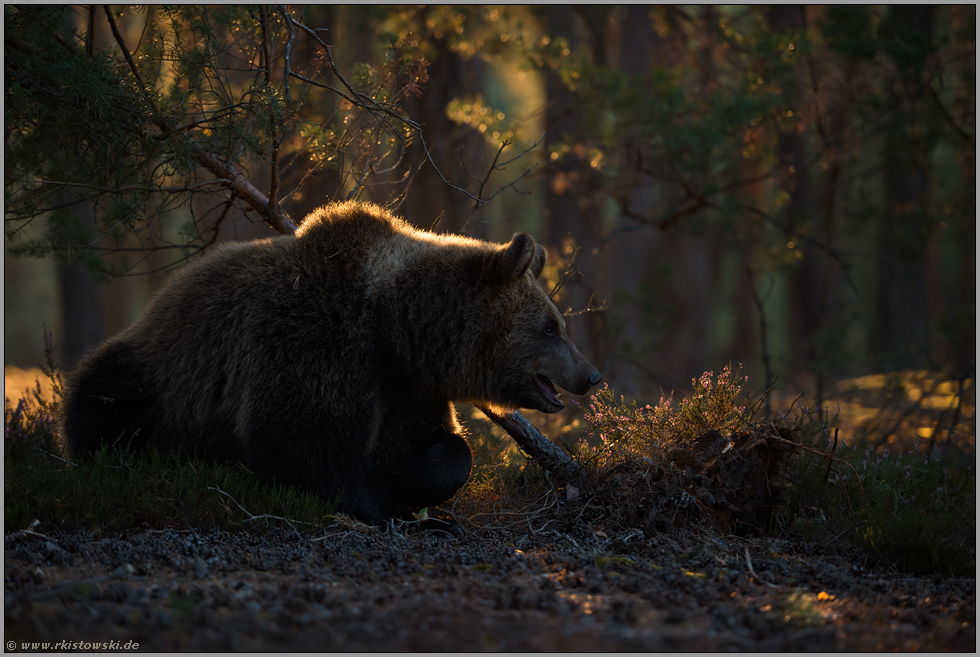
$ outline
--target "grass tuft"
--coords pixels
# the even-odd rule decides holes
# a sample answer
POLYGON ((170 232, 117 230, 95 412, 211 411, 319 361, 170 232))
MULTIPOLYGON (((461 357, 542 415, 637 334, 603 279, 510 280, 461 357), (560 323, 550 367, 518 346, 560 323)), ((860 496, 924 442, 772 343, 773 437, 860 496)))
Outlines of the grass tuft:
POLYGON ((185 529, 226 528, 248 522, 249 528, 279 526, 287 522, 326 525, 334 509, 314 494, 279 485, 267 485, 239 465, 211 462, 182 451, 164 453, 150 447, 135 454, 106 448, 75 464, 66 460, 60 446, 56 421, 61 381, 49 358, 46 372, 51 378, 56 395, 52 399, 45 395, 40 383, 15 405, 4 399, 4 533, 28 528, 38 519, 41 530, 116 532, 139 527, 185 529))
POLYGON ((807 454, 799 454, 793 464, 794 496, 783 513, 791 530, 809 539, 822 540, 832 535, 845 537, 870 553, 880 562, 905 572, 975 577, 976 495, 974 464, 957 454, 942 460, 932 456, 916 442, 908 452, 897 452, 884 448, 877 450, 868 445, 842 445, 835 454, 850 467, 829 467, 807 454))

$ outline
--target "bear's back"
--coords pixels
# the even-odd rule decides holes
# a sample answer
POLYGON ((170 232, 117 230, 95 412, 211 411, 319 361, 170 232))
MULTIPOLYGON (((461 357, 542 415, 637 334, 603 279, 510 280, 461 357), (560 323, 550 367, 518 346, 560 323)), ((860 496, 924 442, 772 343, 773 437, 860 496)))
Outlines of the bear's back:
POLYGON ((297 234, 300 242, 301 259, 305 266, 322 268, 332 276, 337 280, 348 280, 364 287, 367 294, 394 294, 398 298, 404 298, 397 288, 407 285, 415 290, 419 287, 451 289, 459 283, 460 262, 473 256, 492 252, 496 246, 481 240, 454 234, 438 234, 419 229, 372 203, 346 202, 319 208, 305 218, 297 234))

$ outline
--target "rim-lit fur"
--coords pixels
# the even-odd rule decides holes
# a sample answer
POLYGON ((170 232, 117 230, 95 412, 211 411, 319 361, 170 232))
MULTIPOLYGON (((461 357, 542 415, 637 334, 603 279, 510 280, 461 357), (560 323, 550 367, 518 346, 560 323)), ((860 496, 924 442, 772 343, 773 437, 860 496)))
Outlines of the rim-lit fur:
POLYGON ((150 440, 164 448, 183 444, 216 458, 238 460, 260 475, 313 490, 332 500, 340 496, 340 508, 371 523, 406 514, 409 507, 441 503, 466 482, 471 461, 451 402, 472 401, 553 412, 561 409, 534 379, 544 377, 572 393, 583 394, 600 379, 598 373, 567 338, 561 315, 536 283, 547 254, 529 235, 519 233, 504 247, 469 238, 420 232, 374 205, 352 202, 320 208, 305 220, 297 236, 225 245, 175 276, 133 327, 89 353, 68 378, 63 418, 68 448, 74 458, 94 450, 104 442, 140 446, 150 440))

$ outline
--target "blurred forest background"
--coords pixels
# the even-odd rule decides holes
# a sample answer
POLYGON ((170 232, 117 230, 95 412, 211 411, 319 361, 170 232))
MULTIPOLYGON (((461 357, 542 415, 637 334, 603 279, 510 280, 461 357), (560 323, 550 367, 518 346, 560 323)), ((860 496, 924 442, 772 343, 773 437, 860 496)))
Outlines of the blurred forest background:
POLYGON ((546 285, 569 316, 570 334, 616 392, 647 401, 684 389, 703 372, 739 362, 757 391, 776 378, 778 387, 821 404, 839 394, 842 379, 886 386, 889 372, 920 373, 921 392, 947 393, 940 409, 961 417, 963 387, 972 388, 976 349, 975 6, 406 6, 134 7, 5 5, 4 364, 32 368, 42 358, 42 324, 53 330, 62 366, 135 320, 169 272, 222 241, 256 239, 287 231, 314 207, 350 197, 385 204, 419 227, 506 242, 514 231, 529 231, 550 250, 546 285))

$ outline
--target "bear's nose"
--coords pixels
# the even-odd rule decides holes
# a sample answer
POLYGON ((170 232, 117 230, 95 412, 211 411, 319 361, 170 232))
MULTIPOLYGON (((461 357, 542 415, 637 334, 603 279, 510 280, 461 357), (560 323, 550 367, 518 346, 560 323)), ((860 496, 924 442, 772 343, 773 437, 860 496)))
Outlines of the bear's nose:
POLYGON ((598 384, 601 380, 601 375, 598 370, 594 370, 587 381, 588 385, 588 389, 598 384))

